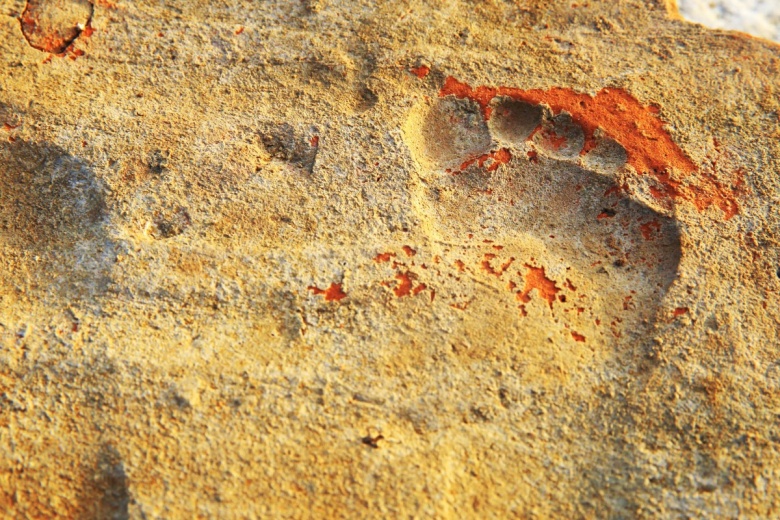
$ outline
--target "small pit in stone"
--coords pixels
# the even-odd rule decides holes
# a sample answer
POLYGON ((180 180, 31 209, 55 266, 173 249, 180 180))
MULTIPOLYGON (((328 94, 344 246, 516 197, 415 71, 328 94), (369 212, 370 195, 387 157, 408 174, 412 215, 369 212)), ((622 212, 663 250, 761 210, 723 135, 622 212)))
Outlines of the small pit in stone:
POLYGON ((28 0, 20 19, 22 33, 30 45, 39 50, 55 54, 63 53, 90 23, 93 13, 93 4, 86 0, 28 0))
POLYGON ((471 101, 448 97, 436 100, 424 116, 419 137, 421 148, 421 157, 438 169, 458 170, 465 161, 483 155, 491 149, 492 138, 478 105, 471 101))
POLYGON ((597 140, 595 146, 582 156, 582 163, 586 168, 602 174, 608 174, 616 172, 625 166, 628 160, 628 156, 624 147, 614 140, 604 135, 598 131, 596 135, 597 140))
POLYGON ((541 128, 534 134, 533 139, 536 145, 543 149, 549 155, 557 159, 572 159, 578 156, 585 143, 585 137, 582 127, 573 121, 571 116, 567 113, 563 112, 548 120, 544 119, 541 128))
POLYGON ((496 97, 491 104, 492 113, 489 123, 490 129, 495 137, 504 142, 518 146, 525 142, 542 122, 542 108, 538 106, 504 97, 496 97))

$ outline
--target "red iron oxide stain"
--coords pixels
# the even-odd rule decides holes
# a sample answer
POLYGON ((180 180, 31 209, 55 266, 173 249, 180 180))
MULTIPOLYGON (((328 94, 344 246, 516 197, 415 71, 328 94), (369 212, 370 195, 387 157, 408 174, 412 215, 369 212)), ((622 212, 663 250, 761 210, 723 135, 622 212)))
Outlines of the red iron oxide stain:
POLYGON ((411 68, 409 71, 420 79, 423 79, 428 75, 430 71, 430 67, 429 67, 425 65, 419 65, 421 66, 411 68))
POLYGON ((531 162, 538 163, 538 154, 535 150, 531 150, 527 152, 528 157, 531 162))
POLYGON ((342 284, 331 283, 331 284, 328 288, 324 290, 319 288, 315 286, 309 286, 308 289, 312 291, 316 295, 324 295, 326 301, 338 301, 343 299, 348 296, 342 289, 342 284))
POLYGON ((318 147, 320 138, 318 137, 320 136, 314 135, 310 140, 310 145, 315 148, 318 147))
POLYGON ((601 220, 614 217, 615 215, 616 214, 605 211, 603 211, 597 215, 597 220, 601 220))
POLYGON ((396 257, 396 253, 387 252, 385 253, 380 253, 376 255, 373 259, 376 263, 382 263, 390 261, 390 259, 396 257))
POLYGON ((455 267, 457 268, 459 272, 464 272, 465 270, 465 263, 461 260, 456 260, 454 263, 455 267))
POLYGON ((62 57, 72 48, 74 41, 88 29, 91 36, 91 22, 92 12, 89 13, 84 27, 77 24, 71 25, 73 20, 62 21, 49 19, 53 11, 56 13, 59 6, 48 3, 44 0, 28 0, 20 19, 23 35, 30 45, 39 50, 62 57))
POLYGON ((13 126, 8 123, 4 123, 3 126, 3 128, 4 130, 9 132, 17 128, 18 128, 19 125, 13 126))
POLYGON ((481 263, 481 268, 489 274, 499 277, 502 276, 514 261, 516 259, 511 258, 500 266, 500 268, 496 269, 491 265, 492 260, 495 259, 496 255, 491 253, 486 253, 481 263))
POLYGON ((235 35, 239 35, 243 33, 245 29, 244 27, 240 27, 235 31, 235 35))
POLYGON ((741 184, 739 179, 735 190, 723 185, 711 175, 698 175, 695 179, 696 185, 684 186, 681 180, 674 180, 670 173, 674 169, 681 179, 698 172, 698 167, 674 142, 665 128, 665 123, 659 116, 659 109, 655 106, 645 106, 624 90, 615 88, 603 89, 593 96, 566 88, 554 87, 547 90, 536 89, 526 90, 508 87, 495 87, 481 86, 474 88, 449 76, 439 92, 440 98, 449 95, 474 101, 480 106, 486 120, 491 117, 490 102, 499 95, 528 103, 548 105, 555 115, 565 110, 583 130, 586 142, 580 154, 585 155, 597 145, 596 131, 600 128, 610 137, 620 143, 627 152, 629 164, 640 174, 651 174, 661 187, 651 189, 651 193, 655 198, 688 201, 700 211, 714 205, 723 211, 725 220, 730 219, 740 211, 736 200, 741 184))
POLYGON ((424 290, 427 289, 427 285, 425 284, 419 284, 419 285, 415 287, 412 291, 412 295, 415 296, 424 290))
POLYGON ((91 37, 94 34, 95 30, 91 25, 91 20, 90 20, 82 32, 80 36, 80 37, 87 38, 91 37))
POLYGON ((475 163, 482 169, 488 161, 491 161, 486 170, 490 172, 496 171, 500 165, 509 163, 512 158, 510 151, 505 148, 504 148, 494 151, 466 161, 460 166, 459 171, 463 171, 470 166, 475 163))
POLYGON ((567 278, 564 285, 566 288, 572 291, 576 291, 577 290, 576 288, 571 281, 567 278))
POLYGON ((396 297, 401 297, 408 296, 412 291, 413 286, 412 281, 408 273, 397 273, 395 277, 398 282, 397 286, 393 290, 396 297))
POLYGON ((558 151, 567 144, 567 139, 565 136, 561 136, 557 135, 554 131, 546 131, 541 133, 542 138, 545 145, 549 148, 553 150, 558 151))
POLYGON ((571 331, 571 335, 575 341, 580 342, 585 342, 586 340, 585 336, 578 333, 574 331, 571 331))
POLYGON ((676 308, 673 312, 673 316, 676 317, 686 314, 690 311, 687 307, 679 307, 681 308, 676 308))
POLYGON ((409 257, 416 255, 417 251, 407 245, 406 245, 402 247, 402 248, 405 254, 409 257))
POLYGON ((653 220, 639 226, 642 235, 644 239, 649 241, 654 239, 654 232, 659 232, 661 228, 660 224, 657 220, 653 220))
POLYGON ((561 289, 557 287, 556 283, 548 278, 543 267, 537 268, 525 263, 528 272, 525 277, 525 285, 523 291, 516 294, 518 300, 524 303, 530 302, 530 292, 535 289, 540 297, 548 302, 551 309, 556 299, 556 295, 561 289))

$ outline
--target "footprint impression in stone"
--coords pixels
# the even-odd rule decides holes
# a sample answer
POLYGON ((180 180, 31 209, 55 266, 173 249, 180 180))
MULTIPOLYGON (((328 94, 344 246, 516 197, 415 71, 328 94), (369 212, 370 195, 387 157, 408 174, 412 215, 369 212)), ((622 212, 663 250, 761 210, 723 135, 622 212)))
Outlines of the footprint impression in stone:
POLYGON ((464 312, 482 313, 480 320, 498 327, 513 327, 529 340, 549 340, 595 344, 643 335, 655 319, 659 304, 675 278, 682 251, 677 223, 660 211, 682 200, 692 202, 700 211, 714 205, 729 219, 737 210, 736 201, 718 186, 687 181, 697 167, 671 139, 655 107, 645 106, 620 89, 606 89, 593 96, 561 88, 525 91, 511 88, 471 87, 449 77, 438 95, 415 106, 404 127, 404 136, 417 165, 420 181, 416 190, 416 211, 433 242, 455 260, 464 280, 469 275, 492 288, 480 297, 500 300, 516 309, 512 324, 491 311, 496 305, 477 306, 480 289, 449 289, 453 297, 462 297, 464 312), (628 183, 640 177, 659 207, 658 212, 630 197, 628 183))

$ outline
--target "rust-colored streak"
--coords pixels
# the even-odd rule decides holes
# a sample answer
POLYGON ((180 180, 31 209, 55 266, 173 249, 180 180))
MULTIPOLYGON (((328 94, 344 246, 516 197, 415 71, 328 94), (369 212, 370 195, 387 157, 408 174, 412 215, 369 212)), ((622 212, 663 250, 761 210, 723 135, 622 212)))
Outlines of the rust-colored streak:
POLYGON ((510 162, 512 158, 510 151, 505 148, 503 148, 496 151, 489 152, 478 157, 473 158, 466 161, 460 166, 459 171, 463 171, 475 163, 481 168, 485 168, 489 172, 496 171, 502 164, 506 164, 510 162))
POLYGON ((323 290, 315 286, 309 286, 308 289, 312 291, 316 295, 323 295, 326 301, 338 301, 343 299, 347 297, 347 295, 342 288, 342 284, 332 283, 328 288, 323 290))
POLYGON ((564 136, 560 136, 553 131, 545 131, 540 134, 545 145, 554 150, 558 151, 567 144, 567 138, 564 136))
POLYGON ((92 26, 91 24, 91 20, 89 21, 80 36, 83 38, 89 38, 94 34, 95 30, 92 26))
POLYGON ((427 285, 425 284, 419 284, 419 285, 415 287, 412 291, 412 295, 415 296, 426 289, 427 289, 427 285))
POLYGON ((661 227, 660 223, 656 220, 652 220, 639 226, 640 231, 644 239, 649 241, 654 239, 655 233, 660 231, 661 227))
POLYGON ((13 126, 7 122, 3 124, 3 128, 4 130, 9 132, 17 128, 18 128, 19 125, 13 126))
POLYGON ((480 264, 481 268, 489 274, 498 277, 502 276, 514 261, 514 258, 510 258, 505 262, 497 269, 492 266, 492 261, 497 255, 490 253, 486 253, 483 258, 480 264))
POLYGON ((556 299, 556 295, 561 289, 551 280, 546 276, 544 267, 534 267, 528 264, 524 264, 528 271, 525 277, 525 284, 524 289, 516 294, 518 300, 524 303, 530 302, 530 292, 535 289, 539 297, 547 301, 551 309, 556 299))
POLYGON ((413 257, 418 252, 406 244, 405 246, 401 247, 404 252, 408 257, 413 257))
POLYGON ((578 342, 584 342, 586 341, 586 337, 584 335, 580 334, 575 331, 571 331, 571 335, 574 340, 578 342))
POLYGON ((421 66, 411 68, 409 71, 420 79, 424 79, 430 72, 430 67, 423 65, 419 65, 421 66))
POLYGON ((678 307, 680 308, 676 308, 673 312, 673 317, 678 317, 682 315, 687 314, 690 310, 686 307, 678 307))
POLYGON ((376 263, 382 263, 389 262, 392 258, 396 257, 396 254, 391 252, 386 252, 384 253, 380 253, 376 255, 373 259, 376 263))
POLYGON ((398 280, 397 286, 393 290, 396 297, 402 297, 410 295, 412 291, 413 284, 411 279, 408 273, 397 273, 394 279, 398 280))
POLYGON ((659 186, 651 188, 651 194, 660 199, 680 200, 690 202, 700 211, 714 205, 723 211, 725 220, 730 219, 740 211, 736 198, 740 193, 740 183, 734 189, 721 184, 711 175, 697 175, 689 185, 681 183, 686 177, 699 171, 698 167, 672 139, 665 127, 666 123, 659 117, 659 109, 654 106, 645 106, 624 90, 616 88, 604 88, 593 96, 565 88, 555 87, 545 90, 539 89, 523 90, 518 88, 481 86, 474 88, 449 76, 438 94, 442 97, 450 95, 458 98, 471 100, 479 105, 486 120, 491 117, 491 102, 497 95, 528 103, 547 105, 555 115, 565 111, 569 113, 573 121, 581 127, 586 140, 581 154, 586 154, 597 145, 596 131, 600 129, 608 136, 618 142, 626 151, 629 164, 640 174, 648 174, 653 176, 659 186))
POLYGON ((739 206, 736 200, 736 196, 744 194, 745 190, 744 175, 744 171, 738 170, 735 174, 735 179, 731 187, 717 181, 715 177, 711 174, 706 174, 702 177, 708 182, 695 186, 691 186, 687 189, 695 195, 692 201, 700 212, 713 204, 723 211, 725 220, 728 220, 739 213, 739 206))

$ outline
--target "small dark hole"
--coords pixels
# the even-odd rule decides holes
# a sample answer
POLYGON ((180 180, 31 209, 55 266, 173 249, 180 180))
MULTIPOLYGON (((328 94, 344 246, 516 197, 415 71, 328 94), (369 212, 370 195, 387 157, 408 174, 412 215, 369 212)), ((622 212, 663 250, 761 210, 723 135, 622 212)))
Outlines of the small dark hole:
POLYGON ((376 449, 379 447, 379 441, 384 439, 383 435, 372 436, 368 435, 361 439, 362 443, 376 449))
POLYGON ((776 272, 777 277, 780 278, 780 268, 779 266, 776 272))
POLYGON ((606 208, 607 209, 602 209, 602 213, 610 217, 614 217, 616 215, 616 211, 615 210, 606 208))

